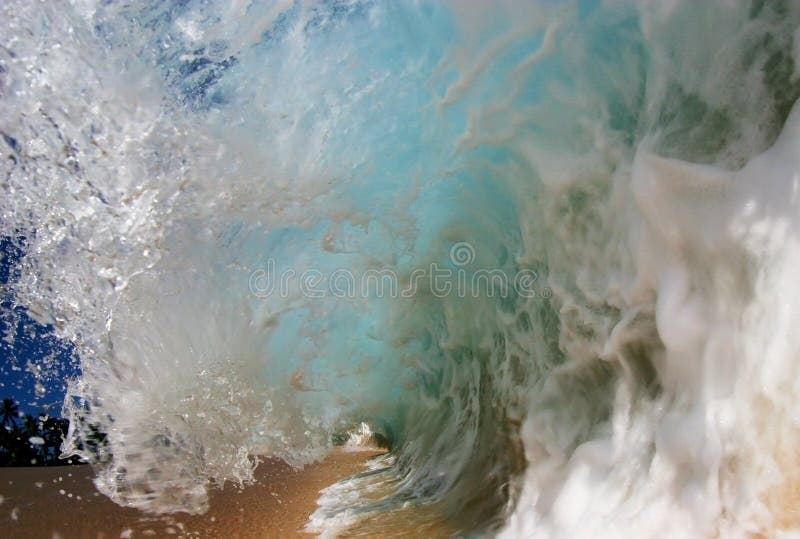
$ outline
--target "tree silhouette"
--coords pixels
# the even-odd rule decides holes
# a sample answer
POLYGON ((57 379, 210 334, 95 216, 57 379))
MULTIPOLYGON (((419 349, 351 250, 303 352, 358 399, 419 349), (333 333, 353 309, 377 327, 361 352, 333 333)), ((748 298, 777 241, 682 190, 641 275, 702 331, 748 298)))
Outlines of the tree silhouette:
POLYGON ((12 398, 4 398, 0 404, 0 419, 3 427, 13 426, 18 416, 19 410, 18 404, 12 398))
POLYGON ((66 419, 60 418, 54 418, 46 417, 42 424, 42 436, 45 442, 44 447, 50 451, 48 455, 48 462, 52 464, 58 464, 61 451, 61 444, 68 431, 69 423, 66 419))
POLYGON ((19 417, 19 405, 12 399, 5 398, 0 405, 0 420, 2 424, 0 431, 0 466, 62 465, 80 463, 79 459, 72 457, 65 459, 60 458, 61 452, 60 446, 69 428, 69 423, 66 419, 58 418, 52 418, 43 413, 35 417, 29 414, 19 417))

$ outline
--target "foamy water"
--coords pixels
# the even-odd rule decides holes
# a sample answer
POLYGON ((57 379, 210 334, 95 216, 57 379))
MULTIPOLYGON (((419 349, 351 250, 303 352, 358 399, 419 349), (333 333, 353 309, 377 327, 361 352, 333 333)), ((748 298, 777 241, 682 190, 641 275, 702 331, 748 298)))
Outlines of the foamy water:
POLYGON ((204 511, 212 485, 252 479, 252 454, 277 455, 298 466, 322 458, 340 434, 362 423, 391 442, 395 452, 385 468, 330 490, 311 522, 319 532, 411 506, 424 521, 501 537, 701 537, 790 536, 797 532, 798 441, 800 289, 793 278, 800 256, 800 5, 791 1, 546 1, 530 2, 236 1, 114 3, 79 0, 62 4, 9 1, 0 6, 1 232, 22 245, 21 277, 11 284, 15 301, 78 350, 82 375, 71 381, 63 412, 73 421, 64 449, 94 462, 99 490, 119 503, 153 512, 204 511))

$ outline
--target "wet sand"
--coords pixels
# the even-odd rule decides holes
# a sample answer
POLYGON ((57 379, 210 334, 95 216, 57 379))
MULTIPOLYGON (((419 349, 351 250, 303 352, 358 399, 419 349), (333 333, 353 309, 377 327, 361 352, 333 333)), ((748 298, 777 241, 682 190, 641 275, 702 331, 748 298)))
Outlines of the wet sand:
POLYGON ((311 537, 302 531, 310 514, 316 509, 319 490, 341 479, 363 471, 363 462, 381 452, 350 452, 336 450, 323 462, 307 466, 297 471, 276 458, 260 463, 256 471, 256 483, 241 490, 230 484, 211 493, 209 511, 203 515, 176 514, 159 517, 147 516, 137 510, 118 506, 96 491, 91 481, 92 471, 88 466, 74 466, 39 468, 0 468, 0 533, 4 538, 49 539, 143 537, 276 538, 311 537))

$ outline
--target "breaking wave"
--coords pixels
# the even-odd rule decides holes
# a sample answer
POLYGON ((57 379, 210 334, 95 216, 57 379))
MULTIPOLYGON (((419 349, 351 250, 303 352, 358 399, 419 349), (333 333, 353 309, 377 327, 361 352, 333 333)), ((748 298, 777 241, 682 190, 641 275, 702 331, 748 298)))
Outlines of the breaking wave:
POLYGON ((153 512, 205 511, 209 487, 252 479, 253 455, 274 455, 298 466, 322 458, 340 434, 362 423, 393 447, 382 467, 337 488, 314 517, 315 526, 412 507, 458 531, 519 537, 717 536, 774 535, 797 528, 800 367, 800 287, 793 277, 800 260, 800 6, 792 1, 682 1, 394 2, 373 0, 116 2, 77 0, 68 5, 9 0, 0 6, 1 233, 23 252, 8 290, 17 305, 77 352, 81 374, 70 381, 64 412, 72 421, 63 452, 79 454, 96 465, 98 488, 118 503, 153 512))

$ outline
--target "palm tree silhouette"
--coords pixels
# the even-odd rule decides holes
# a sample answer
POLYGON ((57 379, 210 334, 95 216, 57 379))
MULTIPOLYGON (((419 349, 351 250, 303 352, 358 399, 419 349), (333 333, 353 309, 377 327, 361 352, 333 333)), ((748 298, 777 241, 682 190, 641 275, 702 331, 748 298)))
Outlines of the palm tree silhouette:
MULTIPOLYGON (((20 414, 18 405, 13 398, 4 398, 0 403, 0 466, 64 465, 81 463, 80 459, 73 456, 61 458, 61 445, 69 429, 69 421, 63 418, 51 417, 43 411, 36 415, 20 414)), ((90 440, 98 448, 104 443, 104 436, 99 433, 94 437, 94 430, 90 440)))
POLYGON ((19 413, 19 406, 12 398, 4 398, 0 404, 0 421, 3 427, 13 426, 19 413))

